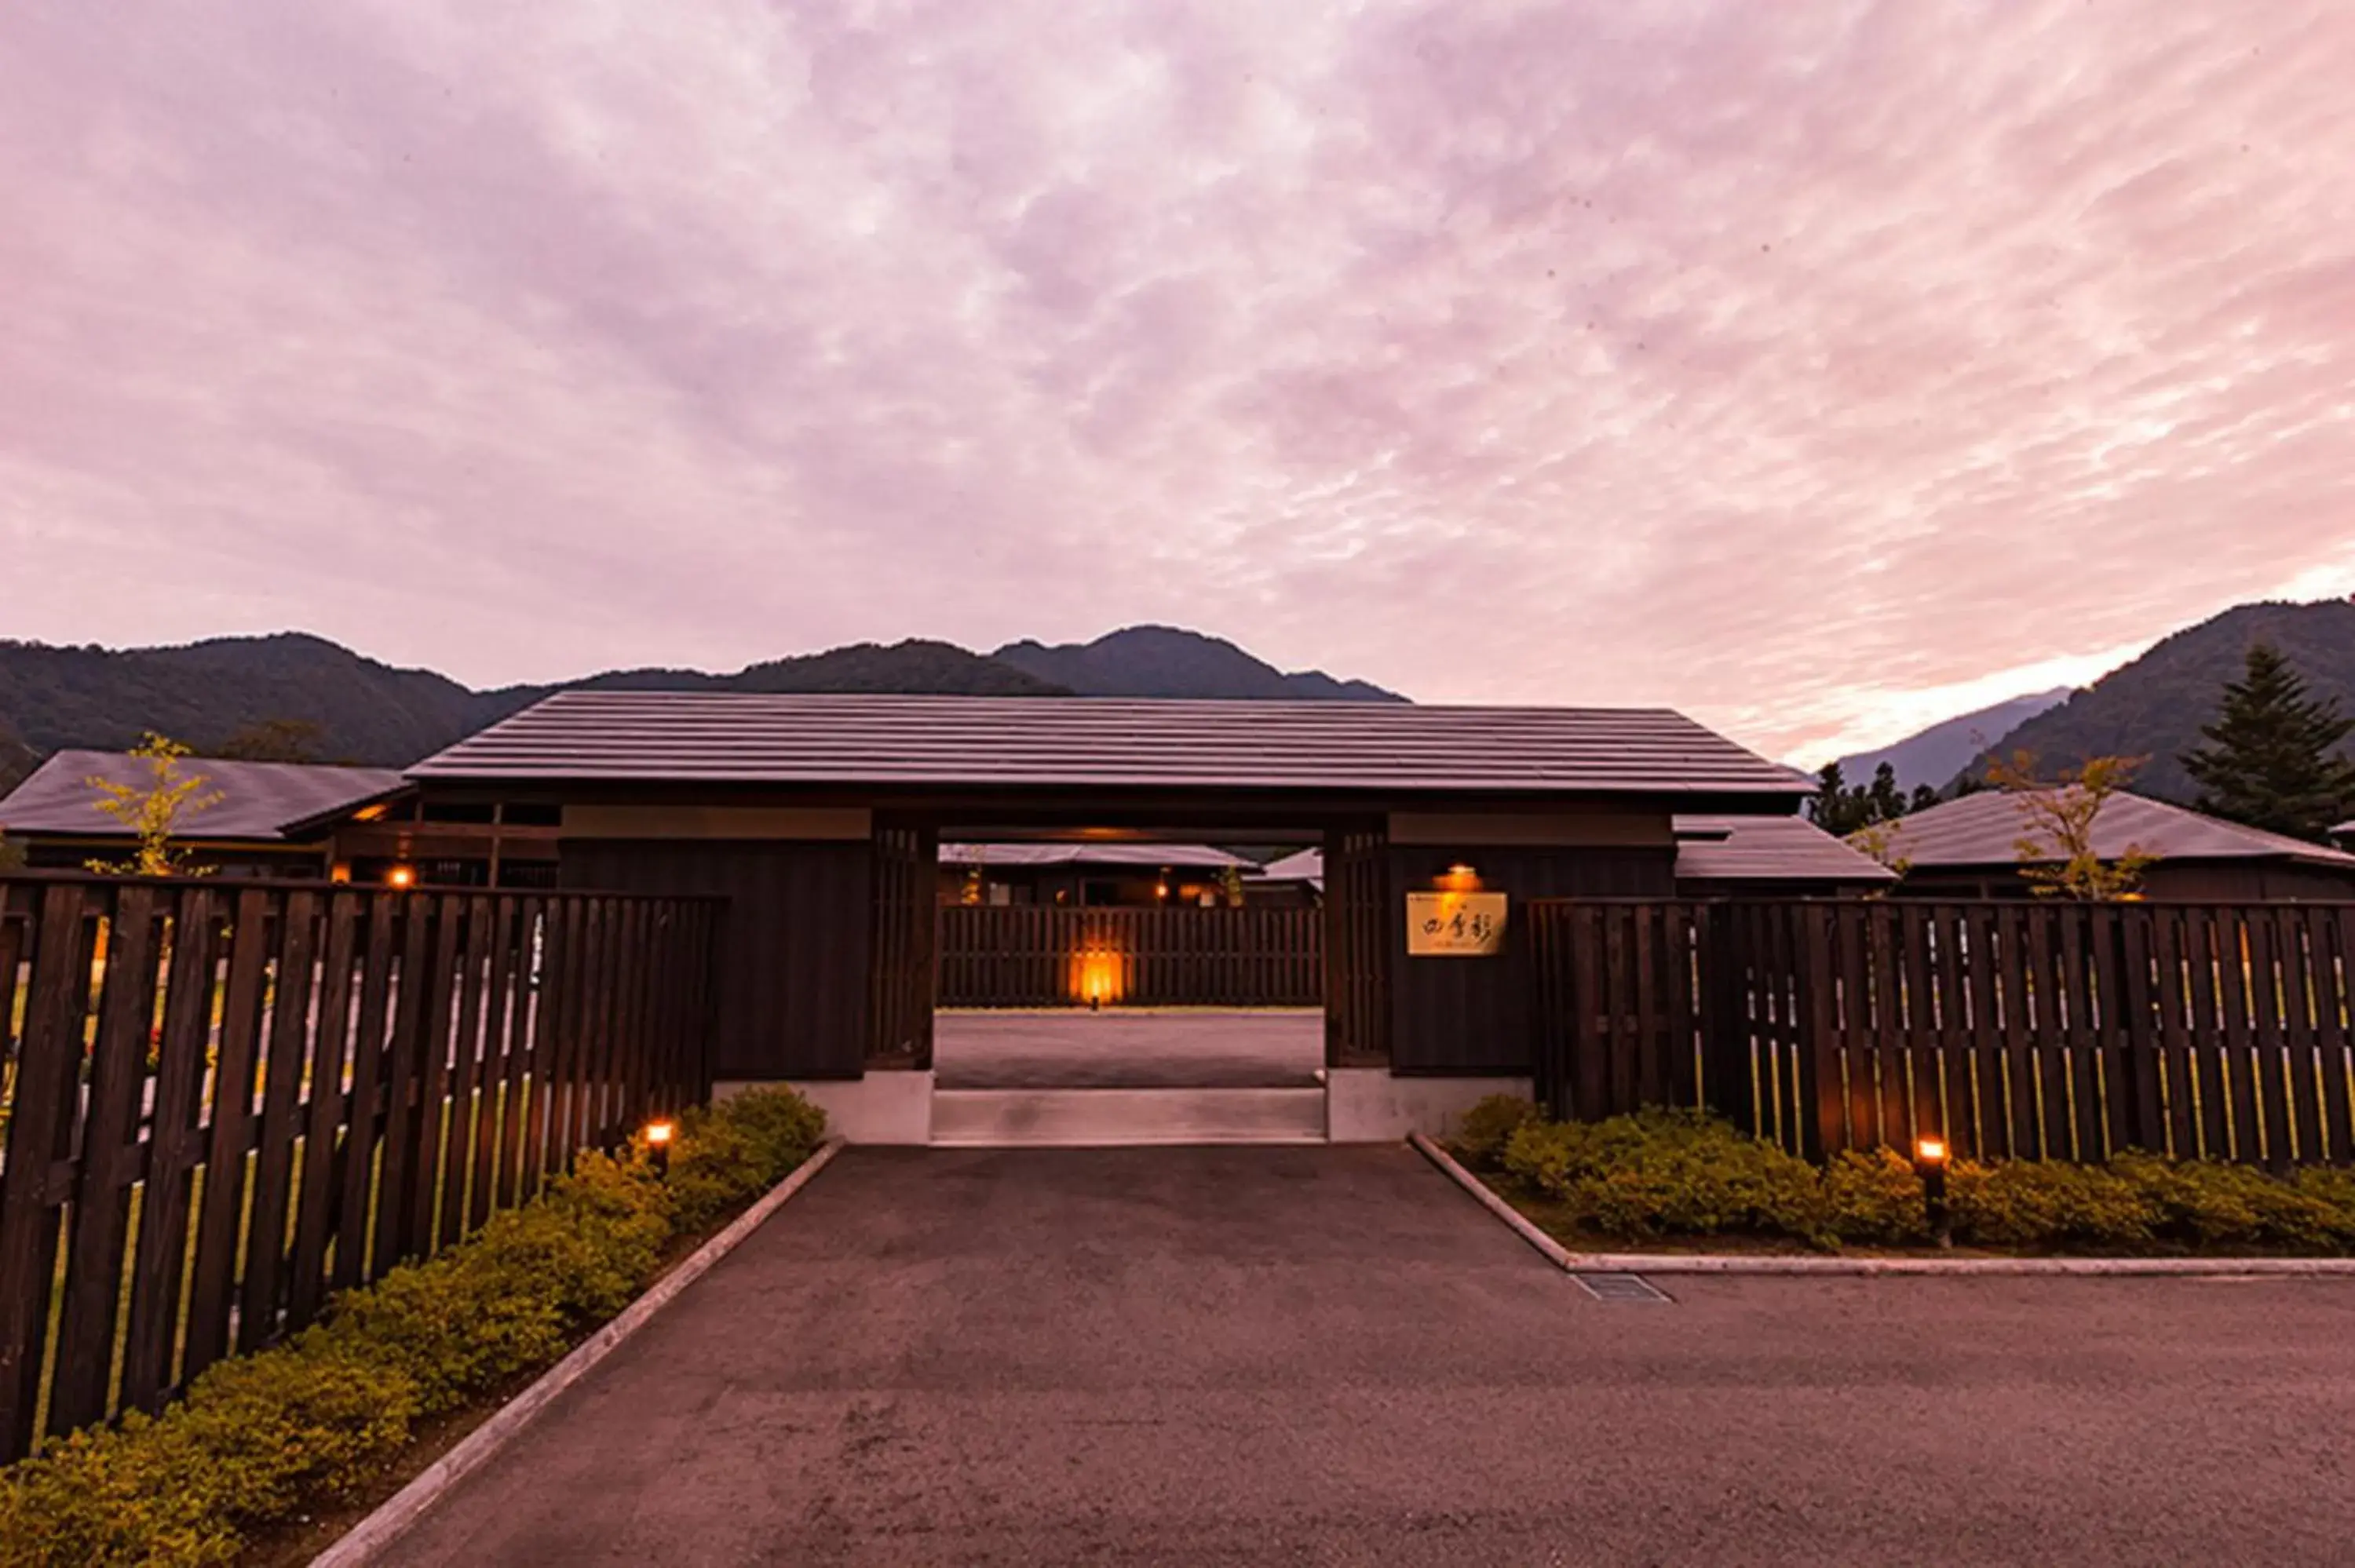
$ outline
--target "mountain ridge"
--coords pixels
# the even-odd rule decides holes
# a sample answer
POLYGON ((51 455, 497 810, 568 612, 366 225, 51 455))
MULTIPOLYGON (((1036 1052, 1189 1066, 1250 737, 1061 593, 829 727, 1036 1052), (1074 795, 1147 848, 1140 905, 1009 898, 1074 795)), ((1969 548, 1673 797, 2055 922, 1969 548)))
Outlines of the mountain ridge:
MULTIPOLYGON (((0 792, 48 752, 69 747, 125 750, 151 729, 208 752, 245 729, 277 720, 314 726, 321 757, 377 766, 403 767, 559 691, 574 689, 890 693, 1069 697, 1074 687, 1007 661, 935 640, 865 642, 755 662, 730 673, 647 666, 603 671, 566 681, 474 689, 431 669, 397 667, 308 631, 286 631, 132 649, 0 640, 0 792)), ((1313 672, 1286 676, 1224 640, 1163 626, 1141 643, 1117 644, 1129 682, 1174 685, 1178 695, 1252 694, 1184 688, 1207 679, 1188 667, 1220 671, 1225 683, 1317 683, 1344 696, 1380 689, 1313 672)))
POLYGON ((2066 686, 2015 697, 1937 722, 1885 747, 1844 756, 1836 761, 1849 784, 1867 782, 1884 760, 1891 766, 1899 789, 1910 792, 1923 783, 1943 789, 1977 759, 2030 719, 2066 700, 2074 689, 2066 686))
MULTIPOLYGON (((2310 697, 2337 700, 2342 712, 2355 715, 2355 600, 2334 599, 2305 602, 2276 600, 2239 605, 2168 635, 2139 656, 2073 694, 2069 701, 2024 722, 2000 743, 2004 753, 2027 750, 2045 773, 2082 763, 2094 755, 2147 758, 2131 785, 2136 791, 2182 804, 2191 804, 2200 789, 2179 763, 2182 752, 2200 744, 2200 727, 2215 717, 2225 683, 2241 677, 2247 648, 2259 640, 2271 641, 2306 681, 2310 697)), ((1967 765, 1975 769, 1987 760, 1984 751, 1967 765)))
POLYGON ((1111 631, 1087 643, 1048 645, 1030 639, 1005 644, 992 652, 992 658, 1084 695, 1141 697, 1205 697, 1239 699, 1405 702, 1406 698, 1364 681, 1340 680, 1320 670, 1284 673, 1226 640, 1168 626, 1148 623, 1111 631))

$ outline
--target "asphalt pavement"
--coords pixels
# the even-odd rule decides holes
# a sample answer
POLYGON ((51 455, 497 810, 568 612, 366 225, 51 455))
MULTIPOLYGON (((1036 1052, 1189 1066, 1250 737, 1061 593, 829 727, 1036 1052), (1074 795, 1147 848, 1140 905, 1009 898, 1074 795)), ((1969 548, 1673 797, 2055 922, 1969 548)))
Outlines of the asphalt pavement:
POLYGON ((1662 1278, 1672 1304, 1596 1302, 1404 1148, 969 1151, 854 1149, 421 1523, 395 1556, 420 1564, 1216 1563, 2349 1563, 2355 1552, 2355 1280, 1662 1278))

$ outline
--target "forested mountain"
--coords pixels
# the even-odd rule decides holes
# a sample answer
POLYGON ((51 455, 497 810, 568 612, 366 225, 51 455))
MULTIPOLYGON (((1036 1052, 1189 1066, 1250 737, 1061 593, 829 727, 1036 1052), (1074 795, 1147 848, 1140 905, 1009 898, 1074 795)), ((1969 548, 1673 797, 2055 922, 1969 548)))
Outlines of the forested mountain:
POLYGON ((1062 688, 949 644, 912 641, 888 647, 865 644, 757 664, 731 674, 658 670, 612 671, 570 683, 474 691, 432 671, 396 669, 318 637, 289 632, 265 637, 221 639, 179 647, 122 650, 0 642, 0 770, 8 765, 7 728, 36 754, 70 746, 122 750, 150 728, 208 750, 245 729, 276 720, 314 727, 322 759, 398 767, 432 753, 563 686, 789 691, 897 692, 1053 695, 1062 688))
POLYGON ((2303 604, 2263 603, 2240 606, 2169 637, 2140 657, 2072 696, 2068 702, 2026 721, 2001 742, 2002 754, 2026 748, 2045 772, 2102 754, 2149 758, 2132 786, 2138 791, 2188 804, 2199 791, 2179 762, 2182 753, 2200 743, 2200 726, 2214 719, 2224 683, 2242 675, 2247 647, 2258 641, 2270 641, 2307 681, 2310 696, 2336 699, 2343 712, 2355 713, 2355 602, 2334 600, 2303 604))
POLYGON ((1284 675, 1226 641, 1165 628, 1138 628, 1075 650, 1016 644, 1039 655, 1032 660, 985 656, 943 641, 912 640, 887 646, 866 643, 758 663, 730 673, 672 669, 612 670, 570 682, 475 691, 432 671, 396 668, 303 632, 218 639, 183 646, 119 650, 0 641, 0 791, 10 786, 40 755, 67 746, 123 750, 151 729, 208 751, 265 725, 303 735, 322 760, 401 767, 559 690, 577 688, 1067 696, 1076 690, 1178 696, 1358 696, 1401 701, 1373 687, 1317 673, 1284 675), (1084 686, 1051 673, 1066 664, 1089 679, 1084 686))
POLYGON ((1941 722, 1880 750, 1856 754, 1838 759, 1844 777, 1852 783, 1869 781, 1882 762, 1891 765, 1898 787, 1908 793, 1922 783, 1943 789, 1988 747, 1996 746, 2023 722, 2066 701, 2072 689, 2064 687, 2009 700, 1941 722))
POLYGON ((1084 695, 1404 702, 1408 699, 1363 681, 1337 679, 1319 670, 1286 673, 1226 641, 1176 628, 1148 624, 1117 630, 1083 644, 1043 645, 1032 640, 1007 644, 995 651, 993 658, 1084 695))

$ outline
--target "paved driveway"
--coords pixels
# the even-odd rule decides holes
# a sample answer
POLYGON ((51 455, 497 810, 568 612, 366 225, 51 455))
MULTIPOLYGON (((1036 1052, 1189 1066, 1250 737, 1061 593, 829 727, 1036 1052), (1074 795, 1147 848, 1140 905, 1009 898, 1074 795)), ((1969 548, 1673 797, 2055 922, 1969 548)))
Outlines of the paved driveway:
POLYGON ((404 1542, 400 1561, 441 1564, 1029 1563, 2341 1563, 2355 1550, 2355 1289, 2347 1282, 1759 1280, 1675 1284, 1676 1306, 1601 1305, 1401 1149, 970 1151, 853 1150, 404 1542))

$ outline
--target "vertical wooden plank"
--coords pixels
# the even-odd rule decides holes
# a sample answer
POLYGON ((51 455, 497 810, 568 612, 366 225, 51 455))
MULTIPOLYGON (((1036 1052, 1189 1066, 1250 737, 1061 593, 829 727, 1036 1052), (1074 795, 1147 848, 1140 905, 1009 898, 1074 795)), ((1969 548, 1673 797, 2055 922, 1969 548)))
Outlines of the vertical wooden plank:
POLYGON ((246 1170, 254 1123, 254 1094, 265 983, 277 923, 276 896, 263 889, 240 891, 234 905, 228 973, 214 1070, 203 1192, 189 1296, 182 1379, 191 1380, 229 1351, 231 1307, 236 1299, 239 1232, 247 1187, 246 1170))
POLYGON ((2241 1162, 2262 1163, 2267 1156, 2254 1057, 2256 1048, 2253 968, 2255 950, 2240 910, 2222 907, 2217 912, 2218 1004, 2222 1015, 2224 1045, 2219 1067, 2227 1075, 2231 1158, 2241 1162))
POLYGON ((1950 1158, 1977 1148, 1973 1040, 1968 990, 1968 938, 1966 909, 1956 905, 1939 905, 1930 912, 1937 946, 1934 969, 1938 1031, 1937 1054, 1943 1077, 1942 1108, 1944 1133, 1950 1158))
POLYGON ((1968 1142, 1956 1146, 1981 1161, 2009 1156, 2010 1128, 2003 1090, 2003 1055, 1998 1000, 1995 916, 1984 904, 1975 904, 1966 907, 1958 936, 1964 947, 1973 1068, 1973 1099, 1968 1142))
POLYGON ((34 969, 24 1026, 16 1096, 6 1130, 6 1165, 0 1172, 0 1459, 12 1460, 28 1452, 35 1437, 59 1223, 59 1213, 44 1191, 50 1165, 71 1147, 91 969, 81 887, 55 883, 43 889, 34 937, 34 969))
POLYGON ((138 1234, 133 1246, 133 1286, 123 1357, 122 1396, 123 1405, 152 1412, 159 1408, 173 1380, 172 1356, 178 1322, 195 1166, 201 1156, 198 1129, 221 936, 218 896, 206 887, 175 889, 170 937, 171 949, 138 1234))
POLYGON ((133 883, 112 890, 104 978, 80 1156, 76 1163, 71 1234, 48 1425, 59 1436, 105 1418, 112 1366, 116 1309, 120 1298, 131 1184, 136 1174, 135 1137, 154 1012, 158 917, 152 888, 133 883))
POLYGON ((395 1122, 400 1085, 390 1077, 390 1015, 400 1005, 394 989, 399 954, 406 946, 406 899, 382 892, 369 895, 366 906, 366 941, 360 974, 360 1001, 355 1028, 332 1279, 335 1289, 348 1289, 378 1276, 377 1257, 390 1255, 389 1245, 370 1245, 371 1219, 383 1212, 380 1189, 391 1189, 396 1173, 382 1167, 391 1160, 392 1144, 388 1136, 395 1122))
POLYGON ((2284 1086, 2293 1156, 2302 1164, 2322 1160, 2324 1104, 2318 1073, 2320 1026, 2318 1012, 2325 984, 2317 972, 2316 956, 2328 949, 2309 941, 2310 924, 2318 923, 2318 910, 2277 906, 2273 911, 2280 964, 2284 1023, 2284 1086))
POLYGON ((1608 998, 1603 948, 1606 937, 1597 908, 1582 905, 1572 911, 1571 929, 1572 947, 1572 992, 1570 1037, 1574 1065, 1572 1113, 1580 1120, 1599 1120, 1609 1112, 1611 1083, 1607 1055, 1610 1035, 1607 1026, 1608 998))
POLYGON ((447 894, 434 896, 435 927, 424 1027, 420 1041, 418 1138, 418 1158, 410 1174, 410 1190, 404 1214, 403 1251, 410 1255, 424 1255, 436 1250, 439 1198, 447 1186, 445 1152, 453 1113, 451 1092, 455 1013, 458 1002, 459 949, 464 936, 466 900, 462 895, 447 894))
POLYGON ((2233 1074, 2231 1067, 2223 972, 2230 927, 2211 907, 2190 907, 2184 910, 2191 1021, 2189 1029, 2200 1127, 2200 1157, 2222 1160, 2237 1158, 2238 1119, 2232 1106, 2233 1074))
POLYGON ((2135 1145, 2137 1128, 2132 1080, 2136 1064, 2128 1053, 2130 1008, 2126 999, 2126 906, 2104 902, 2085 908, 2088 1061, 2083 1085, 2093 1137, 2086 1146, 2089 1158, 2103 1159, 2135 1145))
POLYGON ((1679 902, 1664 912, 1669 1038, 1667 1056, 1668 1102, 1682 1109, 1700 1105, 1699 1030, 1701 1014, 1696 971, 1696 953, 1707 911, 1689 902, 1679 902))
POLYGON ((1830 911, 1817 903, 1789 906, 1791 915, 1804 925, 1801 1018, 1806 1035, 1798 1044, 1797 1055, 1803 1070, 1802 1090, 1796 1100, 1806 1136, 1803 1152, 1819 1160, 1847 1146, 1845 1090, 1841 1081, 1840 1043, 1834 1008, 1835 958, 1830 911))
POLYGON ((1870 969, 1871 1025, 1871 1081, 1875 1105, 1874 1122, 1880 1139, 1893 1148, 1910 1149, 1913 1138, 1911 1098, 1905 1077, 1904 1027, 1904 986, 1901 956, 1902 910, 1889 903, 1875 903, 1865 914, 1870 969))
POLYGON ((543 951, 549 901, 534 895, 520 899, 512 931, 513 951, 507 956, 511 970, 506 1038, 505 1107, 499 1129, 496 1201, 498 1207, 509 1207, 520 1201, 526 1143, 545 1096, 544 1081, 533 1074, 541 975, 536 962, 543 951))
POLYGON ((547 927, 547 966, 542 983, 533 1060, 535 1113, 526 1145, 525 1195, 538 1192, 549 1178, 563 1171, 570 1150, 562 1130, 570 1105, 570 1068, 572 1054, 573 988, 584 909, 583 899, 570 897, 550 901, 547 927))
POLYGON ((2342 905, 2328 909, 2316 908, 2309 912, 2309 937, 2317 990, 2318 1027, 2317 1086, 2327 1159, 2335 1165, 2355 1161, 2355 965, 2348 964, 2350 937, 2355 937, 2355 906, 2342 905))
POLYGON ((2252 1051, 2264 1160, 2271 1168, 2285 1169, 2292 1160, 2293 1145, 2289 1114, 2289 1086, 2283 1071, 2286 1030, 2281 987, 2282 955, 2272 910, 2260 907, 2244 907, 2242 912, 2248 941, 2249 966, 2248 992, 2252 1014, 2252 1051))
POLYGON ((378 1278, 410 1254, 414 1231, 413 1193, 420 1164, 431 1163, 432 1150, 422 1138, 421 1081, 432 998, 435 901, 432 895, 411 893, 399 896, 400 955, 393 977, 392 1016, 382 1080, 385 1107, 368 1278, 378 1278))
POLYGON ((2009 904, 1997 912, 1998 972, 2002 987, 2000 1001, 2006 1097, 2010 1122, 2009 1139, 2010 1156, 2021 1159, 2041 1158, 2044 1152, 2036 1106, 2040 1071, 2034 1046, 2033 1016, 2030 980, 2032 970, 2029 910, 2009 904))
POLYGON ((2117 911, 2122 973, 2117 1018, 2110 1032, 2117 1065, 2113 1080, 2113 1106, 2119 1118, 2115 1129, 2121 1146, 2163 1154, 2170 1152, 2172 1137, 2162 1096, 2165 1030, 2158 978, 2165 945, 2159 931, 2160 913, 2147 905, 2124 906, 2117 911))
POLYGON ((477 1143, 476 1119, 486 1108, 477 1104, 484 1074, 484 1001, 495 936, 495 901, 489 895, 476 895, 449 906, 463 912, 463 928, 453 958, 458 968, 449 984, 455 996, 455 1017, 451 1037, 444 1160, 435 1241, 437 1250, 453 1245, 465 1234, 471 1181, 474 1178, 472 1153, 477 1143))
POLYGON ((357 1128, 345 1132, 349 1100, 345 1084, 354 999, 353 977, 359 940, 361 895, 340 889, 326 895, 324 954, 308 1070, 309 1088, 304 1109, 304 1147, 288 1291, 288 1327, 297 1329, 317 1318, 325 1301, 329 1247, 341 1197, 338 1162, 343 1137, 366 1144, 366 1134, 357 1128))
POLYGON ((2155 1039, 2149 1061, 2156 1066, 2162 1106, 2162 1145, 2174 1158, 2195 1158, 2200 1149, 2192 1076, 2194 1061, 2188 1027, 2190 1008, 2183 915, 2178 908, 2149 908, 2150 955, 2153 970, 2150 1001, 2155 1039))
POLYGON ((499 1198, 504 1122, 519 1109, 515 1095, 515 1048, 514 1018, 518 929, 527 900, 512 893, 496 898, 488 939, 491 950, 483 1006, 483 1044, 474 1146, 470 1163, 472 1172, 467 1229, 480 1228, 495 1207, 509 1201, 499 1198))
POLYGON ((284 1277, 284 1250, 292 1192, 295 1139, 298 1133, 297 1098, 309 1054, 318 895, 304 889, 284 894, 280 902, 280 936, 257 1148, 252 1169, 252 1197, 246 1222, 247 1238, 236 1342, 240 1352, 257 1349, 277 1337, 284 1277))

